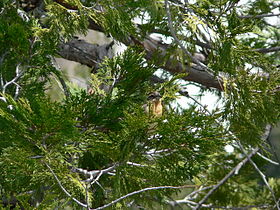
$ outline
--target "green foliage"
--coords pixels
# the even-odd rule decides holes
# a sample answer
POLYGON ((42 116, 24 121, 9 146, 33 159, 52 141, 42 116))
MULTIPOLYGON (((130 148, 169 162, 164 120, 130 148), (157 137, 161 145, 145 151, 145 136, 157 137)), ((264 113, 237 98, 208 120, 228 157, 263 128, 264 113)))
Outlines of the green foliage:
POLYGON ((127 49, 122 56, 118 56, 111 60, 105 61, 103 70, 106 72, 111 72, 112 76, 116 81, 116 86, 117 91, 119 91, 118 95, 122 97, 131 96, 139 94, 139 95, 145 93, 145 88, 148 88, 142 83, 147 83, 150 77, 156 70, 154 67, 146 63, 144 59, 144 52, 140 53, 135 49, 127 49))
MULTIPOLYGON (((49 27, 48 32, 49 33, 53 34, 53 36, 57 36, 57 39, 62 38, 65 40, 67 40, 77 33, 81 33, 85 34, 88 24, 88 17, 93 13, 88 10, 82 6, 80 2, 76 0, 73 0, 68 2, 73 8, 74 9, 69 9, 55 2, 51 1, 46 1, 47 3, 46 8, 48 11, 48 15, 44 20, 45 24, 49 27)), ((60 40, 55 40, 58 41, 60 40)))
MULTIPOLYGON (((29 20, 23 18, 18 15, 18 12, 14 5, 6 5, 3 9, 0 19, 0 40, 1 67, 0 71, 3 81, 10 81, 17 75, 24 74, 21 80, 17 83, 23 90, 21 94, 30 97, 30 91, 33 91, 33 97, 38 93, 42 94, 45 85, 51 73, 56 70, 50 65, 50 54, 54 53, 53 42, 50 44, 49 42, 51 35, 47 39, 38 31, 45 30, 40 28, 38 21, 31 17, 29 20)), ((5 92, 10 93, 15 92, 15 86, 12 84, 6 88, 5 92)))
MULTIPOLYGON (((1 132, 1 146, 2 150, 1 159, 1 169, 7 172, 1 175, 3 182, 2 186, 7 194, 13 190, 17 192, 24 192, 33 186, 33 180, 44 180, 44 186, 54 182, 44 174, 47 170, 44 162, 50 164, 59 178, 71 193, 80 197, 83 193, 83 188, 81 183, 77 181, 76 174, 68 172, 66 176, 62 175, 69 169, 65 166, 85 168, 89 170, 107 167, 116 163, 120 164, 116 172, 116 176, 110 177, 104 176, 99 182, 103 188, 109 189, 114 185, 112 198, 116 198, 126 193, 133 191, 142 187, 162 185, 178 185, 199 172, 204 167, 200 164, 211 151, 223 144, 223 134, 216 135, 221 129, 215 126, 210 130, 205 131, 205 125, 213 124, 213 119, 209 118, 204 114, 191 109, 183 114, 170 113, 164 117, 168 122, 162 122, 156 119, 150 119, 137 104, 125 105, 129 113, 121 109, 122 105, 118 102, 119 110, 115 111, 119 96, 90 98, 83 96, 84 91, 75 96, 80 98, 79 104, 75 98, 62 105, 42 98, 28 102, 23 99, 17 102, 8 97, 7 103, 2 103, 0 123, 2 131, 6 130, 10 132, 1 132), (167 155, 154 157, 150 162, 148 153, 155 149, 159 151, 168 149, 167 155), (141 164, 145 164, 144 168, 138 169, 126 164, 127 160, 141 164), (156 132, 153 127, 158 122, 158 136, 149 137, 152 133, 156 132), (13 188, 9 188, 12 176, 18 180, 13 182, 13 188), (86 110, 86 116, 77 115, 74 113, 79 112, 86 110), (81 160, 73 160, 76 156, 81 156, 81 160), (16 169, 22 166, 21 161, 27 167, 16 169), (114 124, 107 122, 110 120, 116 120, 114 124), (12 105, 12 109, 7 108, 7 104, 12 105), (91 113, 98 108, 99 112, 91 113), (20 146, 21 152, 16 151, 20 146), (81 131, 86 128, 86 132, 81 131)), ((99 205, 105 198, 101 192, 101 197, 95 197, 92 206, 99 205)))
MULTIPOLYGON (((263 77, 255 75, 248 75, 248 73, 244 71, 239 70, 238 76, 228 83, 228 88, 230 88, 230 92, 227 96, 225 110, 225 114, 226 118, 230 121, 231 125, 231 129, 239 136, 242 141, 254 145, 260 143, 263 130, 267 124, 267 123, 274 124, 278 121, 279 117, 278 112, 279 114, 279 93, 275 92, 276 87, 279 82, 279 75, 277 74, 270 79, 263 77)), ((273 73, 270 75, 274 75, 273 73)))
POLYGON ((125 42, 129 40, 131 35, 138 37, 144 36, 151 30, 155 27, 159 27, 160 30, 167 31, 166 23, 162 19, 164 15, 164 9, 162 4, 157 1, 142 0, 142 1, 123 0, 117 1, 108 0, 100 2, 105 9, 102 14, 98 13, 91 15, 92 19, 104 27, 105 31, 117 40, 125 42), (135 20, 145 23, 148 22, 147 24, 144 24, 142 28, 143 30, 139 33, 136 28, 135 20))
POLYGON ((7 81, 12 79, 14 75, 14 69, 16 68, 16 64, 21 62, 24 63, 29 52, 29 42, 28 40, 31 36, 30 30, 27 29, 31 27, 31 24, 23 21, 17 14, 16 10, 11 6, 6 6, 2 13, 0 17, 0 51, 1 57, 6 58, 8 57, 10 59, 4 59, 1 63, 1 73, 7 81))
MULTIPOLYGON (((264 183, 258 179, 258 176, 253 169, 252 165, 246 165, 242 167, 242 169, 238 170, 238 174, 234 173, 232 177, 225 183, 219 187, 217 191, 210 196, 209 201, 215 205, 219 205, 224 206, 228 205, 231 206, 247 206, 251 205, 262 206, 264 203, 268 205, 274 205, 273 197, 272 198, 268 189, 263 187, 264 183)), ((245 157, 238 152, 235 154, 231 154, 223 153, 213 155, 211 161, 208 162, 215 165, 208 169, 207 176, 199 177, 200 182, 205 183, 207 182, 208 185, 215 184, 219 181, 233 168, 245 157), (218 164, 222 162, 226 162, 228 164, 218 164)), ((279 179, 269 178, 269 183, 272 188, 274 192, 276 197, 279 197, 279 179)), ((259 158, 253 158, 253 161, 260 165, 263 161, 259 158)))
MULTIPOLYGON (((76 210, 82 207, 73 198, 88 204, 90 208, 100 207, 124 195, 147 187, 168 185, 181 186, 192 182, 198 187, 214 185, 218 182, 245 157, 237 148, 233 153, 224 153, 224 146, 228 144, 235 146, 237 138, 248 150, 257 146, 263 148, 265 144, 262 135, 267 124, 275 125, 279 119, 279 81, 279 51, 264 55, 251 49, 279 45, 279 31, 272 26, 268 26, 265 20, 241 17, 244 15, 256 15, 270 13, 274 6, 273 2, 262 0, 249 2, 243 9, 235 5, 240 1, 232 0, 199 0, 183 4, 178 1, 169 1, 173 27, 185 48, 192 53, 202 50, 208 57, 205 62, 208 68, 223 80, 223 93, 218 94, 223 102, 222 107, 211 112, 206 111, 207 107, 197 104, 171 108, 171 103, 177 99, 182 78, 193 80, 192 71, 168 74, 162 68, 168 66, 182 66, 193 71, 201 71, 201 75, 209 73, 197 68, 186 55, 170 35, 164 1, 135 0, 120 0, 90 1, 68 0, 63 2, 46 0, 39 8, 26 12, 20 7, 20 3, 10 0, 0 1, 0 172, 0 187, 1 207, 8 208, 4 200, 10 201, 14 199, 24 208, 55 209, 63 209, 69 206, 76 210), (75 34, 87 34, 89 21, 95 21, 107 35, 129 46, 122 55, 117 55, 98 64, 98 68, 92 75, 91 82, 92 94, 88 94, 84 89, 66 81, 69 94, 57 101, 50 100, 46 93, 47 85, 52 77, 61 78, 61 74, 52 63, 58 44, 70 40, 75 34), (149 33, 158 32, 172 42, 164 52, 158 50, 154 53, 143 51, 143 40, 149 33), (161 93, 164 106, 162 116, 158 117, 145 113, 142 105, 148 104, 147 97, 153 90, 161 93), (149 79, 159 70, 164 73, 160 76, 167 81, 155 85, 149 79), (205 48, 196 44, 202 40, 209 47, 205 48), (254 34, 258 38, 247 35, 254 34)), ((218 206, 274 205, 271 193, 260 181, 252 167, 247 164, 210 196, 208 202, 218 206)), ((111 208, 126 209, 131 203, 133 207, 156 209, 165 207, 166 199, 178 192, 175 188, 143 192, 124 199, 111 208), (158 206, 152 206, 156 202, 158 206)), ((278 199, 280 183, 278 179, 269 177, 269 184, 278 199)), ((262 167, 266 164, 263 160, 254 156, 252 160, 262 167)), ((194 201, 198 202, 207 193, 203 191, 194 201)))

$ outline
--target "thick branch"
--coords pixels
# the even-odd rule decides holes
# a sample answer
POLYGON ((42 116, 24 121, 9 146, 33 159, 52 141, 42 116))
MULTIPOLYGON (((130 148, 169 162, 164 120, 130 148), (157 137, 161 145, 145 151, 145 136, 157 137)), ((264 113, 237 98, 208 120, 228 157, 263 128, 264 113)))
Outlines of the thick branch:
POLYGON ((92 67, 97 68, 99 64, 105 57, 109 57, 110 59, 113 55, 112 48, 113 41, 112 43, 103 45, 91 44, 82 40, 78 39, 74 39, 66 43, 62 43, 59 45, 59 49, 58 54, 64 58, 70 60, 75 61, 88 66, 92 67))
MULTIPOLYGON (((106 45, 99 46, 90 44, 80 40, 73 40, 65 44, 61 44, 59 54, 64 58, 78 62, 89 66, 98 67, 98 63, 106 56, 111 57, 106 45)), ((184 79, 188 81, 196 82, 205 86, 215 88, 222 91, 223 89, 223 82, 218 77, 218 79, 211 73, 206 71, 198 65, 197 66, 185 65, 174 59, 169 59, 163 66, 162 63, 158 63, 159 67, 160 67, 168 71, 172 74, 181 73, 186 73, 188 74, 184 79)), ((140 43, 144 48, 147 53, 147 59, 150 59, 160 54, 159 59, 162 61, 165 54, 166 54, 165 49, 161 49, 160 43, 154 43, 153 50, 148 49, 149 43, 147 43, 153 39, 149 38, 142 41, 138 40, 134 37, 130 37, 124 44, 128 46, 134 45, 140 43), (159 54, 159 48, 161 51, 159 54), (155 48, 157 50, 155 53, 155 48)), ((100 32, 104 32, 103 28, 92 20, 89 18, 89 29, 96 30, 100 32)), ((254 49, 253 51, 264 53, 276 51, 279 51, 279 47, 274 47, 270 48, 266 48, 254 49)), ((69 9, 76 9, 78 8, 73 8, 62 0, 54 0, 58 3, 69 9)), ((212 48, 211 46, 202 42, 198 42, 197 45, 210 49, 212 48)), ((277 16, 274 14, 262 14, 253 17, 273 16, 277 16)), ((196 62, 195 57, 192 63, 202 63, 200 62, 196 62)), ((247 18, 245 15, 243 18, 247 18)))
MULTIPOLYGON (((100 46, 91 44, 81 40, 72 40, 72 41, 59 45, 59 55, 66 59, 78 62, 85 65, 92 66, 96 68, 98 64, 105 56, 109 57, 108 46, 104 45, 100 46)), ((179 62, 171 58, 165 65, 159 66, 173 74, 178 73, 186 73, 188 74, 184 79, 188 81, 191 81, 199 83, 207 87, 212 87, 221 90, 223 89, 222 81, 218 81, 214 76, 205 71, 188 66, 184 66, 179 62)), ((159 43, 154 42, 151 50, 149 46, 149 42, 153 39, 150 38, 143 41, 136 40, 134 37, 130 37, 124 44, 128 46, 138 44, 142 45, 147 53, 147 58, 150 59, 158 54, 158 50, 161 50, 162 57, 158 60, 162 60, 165 54, 166 54, 165 49, 160 49, 159 43)), ((100 32, 104 32, 104 29, 93 21, 89 19, 89 29, 100 31, 100 32)), ((78 8, 73 8, 62 0, 54 0, 58 3, 67 8, 72 9, 76 9, 78 8)))
MULTIPOLYGON (((160 44, 150 38, 148 38, 141 42, 137 40, 132 40, 126 44, 133 45, 137 44, 140 45, 146 50, 147 54, 146 59, 153 59, 156 55, 158 62, 158 66, 168 71, 172 74, 181 73, 188 73, 183 79, 199 83, 207 87, 212 87, 221 90, 223 89, 222 82, 217 80, 214 76, 196 66, 184 65, 175 59, 170 58, 164 64, 162 61, 166 55, 166 50, 160 47, 160 44)), ((96 68, 100 61, 106 57, 112 57, 111 44, 103 45, 99 46, 95 44, 91 44, 86 42, 82 40, 75 39, 67 43, 60 44, 58 54, 66 59, 78 62, 85 65, 92 66, 96 68)))

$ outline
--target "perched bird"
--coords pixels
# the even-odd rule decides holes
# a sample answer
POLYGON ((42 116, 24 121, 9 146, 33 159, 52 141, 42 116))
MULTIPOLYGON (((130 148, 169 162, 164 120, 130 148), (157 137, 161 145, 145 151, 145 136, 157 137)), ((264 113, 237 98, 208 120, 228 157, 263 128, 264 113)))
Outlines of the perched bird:
MULTIPOLYGON (((153 118, 157 118, 161 117, 163 113, 163 109, 162 100, 161 96, 159 92, 155 91, 155 92, 150 93, 148 97, 147 98, 148 102, 144 105, 143 106, 144 110, 147 114, 148 115, 153 118)), ((154 137, 156 131, 158 126, 158 122, 149 122, 149 127, 147 132, 148 136, 153 137, 154 137)), ((151 120, 154 121, 155 119, 151 120)))
POLYGON ((150 115, 157 117, 161 117, 163 112, 163 109, 161 96, 159 92, 155 91, 155 92, 150 93, 147 99, 148 99, 148 103, 144 105, 145 112, 149 114, 150 115))

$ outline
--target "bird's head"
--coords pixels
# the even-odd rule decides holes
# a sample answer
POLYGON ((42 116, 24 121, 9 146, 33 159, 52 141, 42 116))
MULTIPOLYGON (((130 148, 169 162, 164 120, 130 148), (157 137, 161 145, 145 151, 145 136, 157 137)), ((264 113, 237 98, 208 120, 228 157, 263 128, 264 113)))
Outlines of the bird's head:
POLYGON ((148 97, 147 99, 150 101, 159 101, 161 98, 161 96, 159 92, 155 91, 156 92, 151 92, 148 97))

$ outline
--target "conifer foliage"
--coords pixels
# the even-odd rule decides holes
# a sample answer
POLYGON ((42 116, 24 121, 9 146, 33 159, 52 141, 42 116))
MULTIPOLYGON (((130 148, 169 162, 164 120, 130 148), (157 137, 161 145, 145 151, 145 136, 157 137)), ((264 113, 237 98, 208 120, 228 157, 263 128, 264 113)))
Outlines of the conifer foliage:
MULTIPOLYGON (((278 123, 280 110, 280 81, 279 64, 280 51, 279 10, 280 2, 267 0, 225 0, 217 1, 195 0, 191 1, 171 0, 106 0, 102 1, 88 0, 1 0, 0 6, 0 208, 35 209, 62 209, 66 208, 81 209, 165 209, 177 207, 184 209, 215 208, 256 208, 279 209, 280 193, 280 180, 265 172, 269 163, 279 168, 278 153, 268 139, 272 129, 278 123), (55 60, 58 56, 88 66, 91 73, 89 90, 79 88, 67 80, 55 60), (104 34, 112 41, 106 44, 94 44, 76 37, 80 34, 87 34, 90 29, 104 34), (160 94, 163 105, 162 115, 157 116, 143 108, 151 103, 148 96, 155 91, 160 94), (219 100, 220 105, 210 110, 203 101, 210 94, 219 100), (60 86, 54 91, 62 93, 60 98, 53 99, 48 89, 52 88, 56 80, 60 86), (123 53, 113 53, 112 46, 121 44, 127 46, 123 53), (226 145, 235 149, 231 152, 225 150, 226 145), (184 98, 184 102, 176 103, 179 97, 184 98), (194 87, 200 90, 193 94, 194 87)), ((77 72, 86 70, 79 68, 77 72)))

